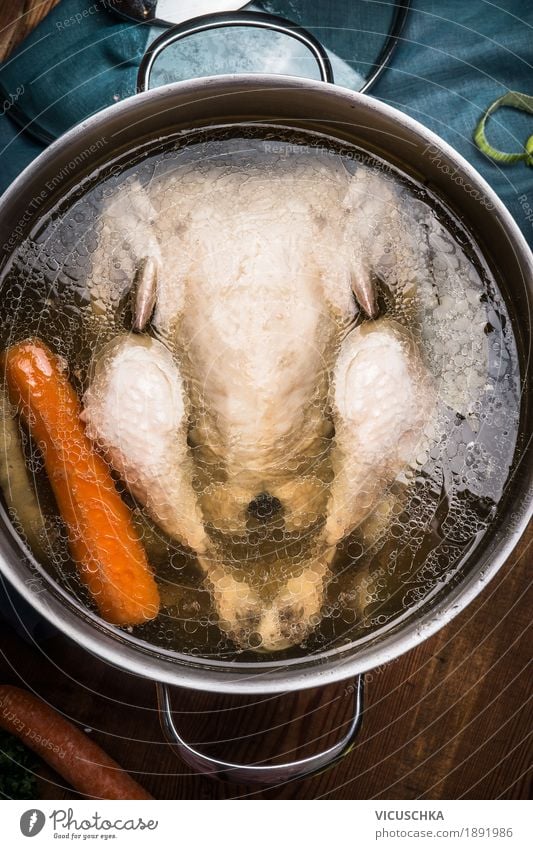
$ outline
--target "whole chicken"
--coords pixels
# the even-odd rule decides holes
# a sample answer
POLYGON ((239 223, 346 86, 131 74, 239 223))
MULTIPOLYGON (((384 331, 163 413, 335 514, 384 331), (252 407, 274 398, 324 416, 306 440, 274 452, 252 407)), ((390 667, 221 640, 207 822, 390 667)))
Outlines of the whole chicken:
POLYGON ((90 287, 96 313, 111 308, 131 289, 134 301, 133 332, 121 334, 99 351, 83 401, 87 432, 158 525, 170 536, 193 549, 210 588, 221 628, 238 644, 272 652, 301 642, 320 620, 324 594, 337 544, 365 522, 403 469, 414 462, 429 437, 436 404, 435 376, 423 360, 419 322, 420 303, 432 297, 426 260, 431 250, 427 211, 407 218, 393 181, 366 167, 350 172, 332 157, 309 154, 291 158, 252 157, 244 168, 235 157, 174 165, 145 183, 133 177, 125 181, 106 203, 90 287), (378 304, 379 291, 397 305, 392 318, 378 304))

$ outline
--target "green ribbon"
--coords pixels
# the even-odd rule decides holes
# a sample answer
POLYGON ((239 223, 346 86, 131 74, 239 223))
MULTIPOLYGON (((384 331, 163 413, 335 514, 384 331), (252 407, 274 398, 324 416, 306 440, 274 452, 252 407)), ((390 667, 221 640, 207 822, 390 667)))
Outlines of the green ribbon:
POLYGON ((506 153, 495 148, 488 142, 485 132, 486 123, 489 117, 502 106, 510 107, 533 114, 533 96, 524 94, 519 92, 509 91, 491 104, 482 117, 477 126, 474 135, 474 140, 477 146, 482 152, 495 161, 504 164, 512 164, 516 162, 524 161, 526 165, 533 167, 533 134, 528 138, 524 147, 524 151, 519 153, 506 153))

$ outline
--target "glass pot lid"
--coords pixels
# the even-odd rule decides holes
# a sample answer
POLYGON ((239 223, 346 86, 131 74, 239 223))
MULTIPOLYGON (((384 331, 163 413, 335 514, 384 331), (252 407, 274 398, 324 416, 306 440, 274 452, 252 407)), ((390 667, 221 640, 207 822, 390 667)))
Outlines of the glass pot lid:
POLYGON ((137 70, 157 42, 162 48, 150 65, 150 87, 206 76, 231 73, 287 74, 313 79, 327 78, 317 63, 316 52, 320 52, 332 68, 327 80, 356 91, 368 91, 389 63, 406 18, 410 0, 387 3, 370 0, 266 0, 249 4, 234 0, 101 0, 97 14, 84 17, 68 28, 58 6, 53 10, 3 67, 0 74, 0 92, 22 91, 10 110, 10 118, 39 141, 48 144, 81 120, 135 93, 137 70), (286 25, 271 28, 252 25, 262 16, 286 25), (211 25, 199 32, 195 26, 203 15, 211 25), (174 41, 170 37, 181 29, 194 30, 174 41), (316 45, 313 52, 306 42, 316 45), (168 35, 168 45, 162 43, 168 35))

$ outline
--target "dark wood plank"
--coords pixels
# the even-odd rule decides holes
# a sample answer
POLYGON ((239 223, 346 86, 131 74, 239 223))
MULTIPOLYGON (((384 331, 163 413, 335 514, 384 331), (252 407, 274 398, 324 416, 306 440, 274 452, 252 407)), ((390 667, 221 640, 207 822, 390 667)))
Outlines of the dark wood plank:
POLYGON ((8 57, 11 52, 37 25, 60 0, 1 0, 0 5, 0 62, 8 57))
MULTIPOLYGON (((31 649, 5 630, 1 636, 0 680, 16 682, 36 691, 67 716, 91 729, 95 739, 157 797, 171 799, 256 797, 349 799, 527 798, 531 791, 527 768, 531 765, 529 649, 530 595, 529 572, 533 534, 531 527, 505 566, 477 600, 454 621, 416 649, 367 676, 367 701, 363 729, 353 753, 334 769, 314 779, 259 792, 254 788, 221 784, 189 772, 164 743, 158 726, 153 684, 113 669, 59 635, 31 649)), ((310 751, 306 746, 326 746, 350 718, 352 696, 346 683, 282 697, 240 700, 176 691, 175 704, 183 730, 194 741, 230 740, 211 749, 232 757, 257 760, 276 752, 310 751)), ((4 57, 55 4, 55 0, 12 2, 0 1, 0 58, 4 57)), ((75 798, 75 793, 50 771, 42 768, 40 786, 43 798, 75 798)))

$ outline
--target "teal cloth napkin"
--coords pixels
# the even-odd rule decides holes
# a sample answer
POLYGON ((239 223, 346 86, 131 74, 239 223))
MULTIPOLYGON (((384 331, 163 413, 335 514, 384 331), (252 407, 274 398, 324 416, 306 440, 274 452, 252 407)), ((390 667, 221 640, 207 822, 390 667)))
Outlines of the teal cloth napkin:
POLYGON ((135 93, 137 68, 150 36, 150 29, 146 26, 121 20, 97 0, 62 0, 24 41, 0 68, 0 192, 4 190, 24 167, 46 146, 34 136, 42 130, 52 138, 56 138, 79 121, 118 101, 135 93), (35 122, 22 131, 19 119, 24 116, 35 118, 35 122))
MULTIPOLYGON (((495 99, 510 89, 533 95, 533 3, 529 0, 512 0, 498 5, 482 0, 416 0, 391 66, 374 88, 372 94, 413 117, 445 139, 479 171, 509 208, 529 243, 533 248, 533 170, 522 163, 511 166, 501 166, 490 160, 477 149, 473 141, 474 130, 482 114, 495 99)), ((533 118, 529 115, 502 107, 487 124, 487 136, 494 146, 505 151, 520 151, 533 130, 533 118)))
MULTIPOLYGON (((412 116, 444 138, 483 174, 510 209, 531 245, 533 241, 533 170, 521 164, 506 168, 489 160, 473 144, 473 131, 482 113, 493 100, 510 89, 533 94, 533 3, 529 0, 508 0, 505 9, 485 0, 414 0, 403 35, 389 68, 371 93, 412 116)), ((45 147, 12 121, 18 107, 35 116, 56 135, 89 114, 134 92, 137 64, 150 36, 149 28, 121 21, 94 0, 63 0, 0 69, 0 86, 3 90, 4 104, 0 104, 0 191, 4 190, 25 165, 45 147), (22 83, 25 91, 16 95, 22 83)), ((354 0, 338 0, 324 3, 329 30, 328 47, 338 44, 340 55, 358 65, 362 34, 349 26, 339 34, 340 21, 353 22, 354 0), (353 34, 353 54, 351 58, 347 38, 351 30, 353 34)), ((521 150, 531 131, 532 117, 502 108, 490 120, 487 132, 494 145, 506 151, 521 150)), ((318 33, 319 5, 290 0, 294 18, 325 38, 324 18, 319 19, 322 30, 318 33)), ((282 12, 282 2, 263 2, 265 8, 282 12)), ((365 12, 382 4, 364 2, 365 12)))

